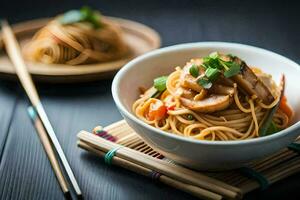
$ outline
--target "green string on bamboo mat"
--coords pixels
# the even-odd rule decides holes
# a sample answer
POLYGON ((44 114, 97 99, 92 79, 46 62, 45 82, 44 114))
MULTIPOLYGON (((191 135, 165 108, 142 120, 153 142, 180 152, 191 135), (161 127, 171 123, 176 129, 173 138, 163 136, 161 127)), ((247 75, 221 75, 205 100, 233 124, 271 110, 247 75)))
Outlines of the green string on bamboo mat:
POLYGON ((298 153, 300 153, 300 143, 294 143, 296 142, 289 144, 288 147, 289 149, 294 151, 298 153))
POLYGON ((120 149, 121 148, 123 147, 121 146, 119 147, 117 147, 112 149, 105 154, 104 159, 105 163, 109 165, 113 164, 112 163, 112 160, 116 153, 116 151, 120 149))
POLYGON ((240 172, 244 175, 255 180, 259 183, 261 191, 262 190, 264 190, 268 188, 269 186, 269 182, 266 177, 265 177, 260 173, 251 168, 247 167, 242 167, 241 169, 240 167, 240 172))

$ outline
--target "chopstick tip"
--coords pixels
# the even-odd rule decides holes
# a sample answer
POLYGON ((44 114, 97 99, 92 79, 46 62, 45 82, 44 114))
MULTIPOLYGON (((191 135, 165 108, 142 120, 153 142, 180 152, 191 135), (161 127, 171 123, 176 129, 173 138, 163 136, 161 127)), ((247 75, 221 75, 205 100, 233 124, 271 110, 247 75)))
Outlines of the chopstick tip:
POLYGON ((84 199, 82 195, 83 194, 78 194, 77 197, 78 200, 83 200, 84 199))
POLYGON ((64 195, 65 199, 70 200, 72 199, 71 193, 68 191, 64 193, 64 195))

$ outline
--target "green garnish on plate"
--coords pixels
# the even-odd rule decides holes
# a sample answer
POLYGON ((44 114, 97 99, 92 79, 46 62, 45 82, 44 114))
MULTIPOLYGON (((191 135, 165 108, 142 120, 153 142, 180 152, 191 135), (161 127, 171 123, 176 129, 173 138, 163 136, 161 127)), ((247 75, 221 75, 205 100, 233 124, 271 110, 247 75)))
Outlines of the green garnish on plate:
POLYGON ((85 6, 78 10, 71 10, 63 14, 58 20, 60 23, 64 25, 69 24, 81 22, 88 22, 92 24, 95 29, 97 29, 101 27, 102 26, 101 21, 101 15, 99 11, 97 11, 93 10, 86 6, 85 6))

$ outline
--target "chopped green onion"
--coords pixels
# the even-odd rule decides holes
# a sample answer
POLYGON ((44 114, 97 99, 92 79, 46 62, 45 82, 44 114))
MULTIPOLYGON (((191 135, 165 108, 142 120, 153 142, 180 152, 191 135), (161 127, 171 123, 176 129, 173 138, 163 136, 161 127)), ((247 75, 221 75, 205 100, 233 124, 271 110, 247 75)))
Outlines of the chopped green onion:
POLYGON ((93 23, 94 28, 100 28, 101 26, 100 22, 101 18, 101 16, 100 12, 91 10, 89 7, 85 6, 81 8, 80 11, 84 17, 85 21, 87 21, 91 23, 92 25, 93 23))
POLYGON ((279 129, 273 121, 272 121, 269 126, 266 132, 266 135, 270 135, 275 133, 279 131, 279 129))
POLYGON ((224 72, 224 76, 227 78, 229 78, 235 75, 236 75, 240 72, 241 68, 239 64, 235 62, 226 62, 226 63, 229 68, 228 70, 224 72))
POLYGON ((157 90, 151 97, 152 98, 157 98, 163 93, 157 90))
POLYGON ((88 22, 92 24, 94 28, 100 28, 101 26, 101 16, 100 12, 96 11, 93 10, 88 7, 83 7, 79 10, 71 10, 67 12, 61 17, 58 20, 60 23, 64 25, 69 24, 80 22, 88 22))
POLYGON ((188 120, 193 120, 194 119, 193 115, 189 114, 187 116, 188 120))
POLYGON ((209 80, 208 79, 207 77, 204 77, 200 78, 197 82, 199 85, 206 89, 207 89, 211 88, 212 84, 213 83, 209 80))
POLYGON ((166 88, 166 82, 168 77, 166 76, 162 76, 160 77, 159 77, 155 79, 154 80, 154 86, 159 92, 163 92, 166 88))
POLYGON ((220 75, 220 71, 218 69, 214 68, 207 68, 205 72, 206 77, 211 81, 215 81, 219 76, 220 75))
POLYGON ((199 72, 198 67, 194 64, 190 67, 189 72, 192 76, 196 78, 197 77, 199 76, 199 72))
POLYGON ((59 17, 59 22, 62 24, 70 24, 78 22, 83 20, 83 16, 81 12, 78 10, 71 10, 67 12, 60 18, 59 17))

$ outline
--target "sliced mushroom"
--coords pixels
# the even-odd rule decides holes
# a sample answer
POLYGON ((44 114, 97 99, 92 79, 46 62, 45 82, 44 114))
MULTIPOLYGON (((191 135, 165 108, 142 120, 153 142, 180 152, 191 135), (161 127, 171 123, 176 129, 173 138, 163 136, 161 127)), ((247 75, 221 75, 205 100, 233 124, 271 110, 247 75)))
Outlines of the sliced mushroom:
POLYGON ((202 88, 203 89, 196 81, 196 77, 195 79, 192 75, 188 74, 184 74, 184 72, 181 77, 181 86, 185 88, 189 88, 197 92, 201 92, 202 88))
POLYGON ((196 95, 198 94, 194 91, 190 89, 188 89, 182 88, 182 91, 181 96, 185 98, 191 99, 194 98, 195 94, 196 95))
POLYGON ((255 95, 260 99, 266 104, 271 104, 274 100, 274 98, 271 92, 268 88, 259 77, 256 76, 254 72, 250 69, 245 62, 240 59, 236 57, 234 57, 233 61, 239 63, 241 66, 241 73, 232 77, 233 80, 238 83, 239 86, 249 94, 251 95, 255 95))
POLYGON ((233 87, 234 83, 231 79, 225 78, 224 75, 219 75, 221 76, 217 79, 219 80, 216 80, 216 84, 225 85, 225 86, 229 86, 233 87))
POLYGON ((209 113, 226 109, 231 103, 231 98, 228 96, 230 95, 213 95, 209 97, 202 100, 197 101, 184 98, 180 98, 182 104, 188 108, 192 110, 205 113, 209 113))
POLYGON ((230 87, 218 84, 213 84, 212 88, 209 91, 214 94, 228 95, 233 96, 234 92, 234 88, 232 87, 230 87))

